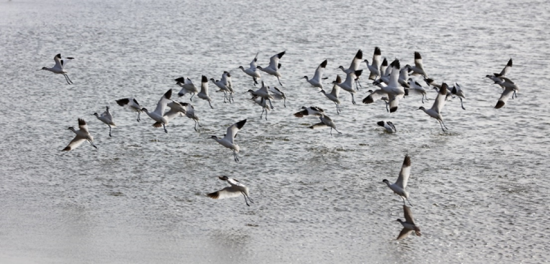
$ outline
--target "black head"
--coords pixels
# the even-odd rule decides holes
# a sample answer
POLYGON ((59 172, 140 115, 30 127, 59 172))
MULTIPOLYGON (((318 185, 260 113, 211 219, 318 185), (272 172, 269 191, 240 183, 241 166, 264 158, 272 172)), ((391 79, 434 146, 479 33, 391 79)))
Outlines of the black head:
POLYGON ((385 122, 383 121, 378 121, 377 124, 378 125, 383 127, 385 122))
POLYGON ((384 180, 381 182, 385 183, 389 183, 390 182, 386 179, 382 179, 384 180))
POLYGON ((219 179, 222 180, 227 181, 229 178, 226 176, 219 176, 219 179))

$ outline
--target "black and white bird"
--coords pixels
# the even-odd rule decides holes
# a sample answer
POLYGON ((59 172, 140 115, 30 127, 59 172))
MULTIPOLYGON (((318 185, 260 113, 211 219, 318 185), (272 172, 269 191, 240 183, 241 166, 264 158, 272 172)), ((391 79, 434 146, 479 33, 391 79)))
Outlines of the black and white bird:
POLYGON ((201 127, 201 126, 199 122, 199 117, 195 114, 195 110, 193 105, 189 103, 181 102, 181 106, 185 108, 185 116, 191 119, 195 122, 194 130, 198 132, 197 126, 201 127))
POLYGON ((210 82, 211 81, 221 90, 218 90, 224 93, 224 103, 228 102, 231 103, 233 102, 233 92, 231 78, 230 73, 226 71, 224 71, 220 80, 215 80, 214 78, 210 78, 210 82))
POLYGON ((250 63, 250 64, 249 68, 245 69, 243 66, 239 66, 240 69, 248 75, 252 77, 254 82, 254 85, 258 84, 258 79, 261 78, 261 75, 257 67, 257 58, 259 53, 257 53, 253 60, 250 63))
POLYGON ((493 75, 487 75, 485 76, 496 82, 497 82, 498 78, 505 77, 506 77, 506 75, 511 69, 513 65, 513 62, 511 57, 509 60, 503 69, 502 69, 500 73, 493 73, 493 75))
POLYGON ((423 62, 421 54, 419 52, 415 52, 414 55, 414 66, 410 66, 409 69, 412 75, 421 75, 425 78, 424 79, 428 78, 423 66, 423 62))
POLYGON ((443 132, 446 132, 447 128, 443 121, 441 113, 441 109, 442 110, 446 100, 448 85, 445 83, 443 83, 434 102, 434 103, 430 109, 425 109, 423 106, 419 107, 419 110, 422 110, 431 117, 437 120, 439 123, 443 132))
MULTIPOLYGON (((176 101, 172 101, 167 104, 167 107, 171 109, 170 110, 164 113, 164 117, 167 121, 167 124, 173 119, 179 116, 184 116, 186 113, 186 107, 185 107, 180 103, 176 101)), ((158 121, 152 125, 155 127, 162 127, 162 123, 158 121)))
POLYGON ((238 145, 234 143, 234 140, 237 134, 240 130, 245 124, 247 120, 245 119, 244 119, 228 127, 225 136, 222 138, 218 138, 216 135, 210 137, 215 140, 220 144, 225 147, 230 149, 234 151, 233 152, 235 162, 239 162, 240 161, 238 155, 238 153, 240 149, 238 145))
POLYGON ((322 76, 325 69, 327 65, 327 60, 324 60, 316 69, 315 73, 313 77, 314 78, 309 79, 308 76, 306 76, 302 77, 313 86, 318 88, 323 89, 323 85, 322 80, 324 79, 322 76))
POLYGON ((354 57, 351 62, 349 68, 347 68, 347 69, 342 66, 337 67, 347 74, 354 72, 358 70, 360 65, 363 60, 363 54, 361 49, 359 49, 354 57))
POLYGON ((331 128, 330 133, 330 135, 332 135, 332 131, 333 129, 337 131, 340 135, 341 133, 341 132, 337 130, 337 129, 334 123, 330 117, 324 114, 320 114, 322 115, 319 115, 320 123, 317 123, 309 127, 309 128, 313 129, 330 127, 331 128))
POLYGON ((140 109, 145 112, 150 117, 155 121, 157 122, 153 124, 154 127, 158 127, 162 126, 164 129, 165 133, 167 133, 166 125, 168 124, 169 120, 164 116, 166 108, 168 104, 168 103, 173 102, 169 99, 171 98, 172 91, 170 88, 161 98, 158 102, 156 107, 154 111, 150 112, 145 108, 140 109))
POLYGON ((215 199, 221 199, 237 197, 241 195, 244 197, 246 205, 250 206, 249 202, 253 203, 252 199, 249 196, 249 188, 235 179, 224 176, 220 176, 219 179, 227 182, 230 186, 215 192, 207 194, 208 197, 215 199))
POLYGON ((507 102, 510 97, 513 98, 511 99, 517 98, 517 92, 519 89, 515 83, 508 78, 504 77, 499 77, 500 79, 498 83, 496 84, 498 84, 504 89, 496 105, 495 106, 496 109, 502 108, 507 102))
POLYGON ((417 236, 421 236, 421 233, 419 227, 415 224, 411 211, 410 207, 403 205, 403 206, 405 221, 398 219, 396 220, 402 224, 403 228, 400 232, 397 238, 397 240, 403 239, 403 238, 407 237, 410 232, 414 231, 417 236))
POLYGON ((85 120, 79 118, 78 120, 79 130, 75 130, 74 127, 69 127, 68 129, 74 132, 76 135, 71 142, 61 151, 69 151, 74 149, 81 145, 84 141, 88 141, 93 147, 97 149, 97 146, 93 144, 93 138, 90 133, 89 133, 87 124, 86 124, 85 120))
POLYGON ((281 66, 279 62, 280 59, 285 55, 286 51, 284 51, 274 55, 270 58, 270 62, 268 67, 265 67, 257 66, 257 69, 259 69, 267 73, 268 74, 276 77, 280 85, 283 86, 280 79, 281 78, 281 74, 279 70, 281 66))
POLYGON ((181 90, 178 92, 178 96, 182 97, 186 94, 191 94, 190 101, 192 101, 193 97, 199 92, 198 88, 195 86, 190 78, 178 77, 180 78, 175 79, 177 85, 181 87, 181 90))
POLYGON ((463 99, 465 99, 464 91, 463 90, 461 86, 457 83, 455 83, 455 85, 450 89, 450 93, 448 90, 448 94, 458 97, 460 100, 462 109, 465 110, 466 110, 463 104, 463 99))
POLYGON ((317 116, 324 115, 325 113, 323 109, 316 106, 312 106, 308 107, 302 106, 301 108, 302 110, 298 112, 294 113, 294 116, 300 118, 304 117, 305 116, 317 116))
POLYGON ((366 59, 363 61, 367 64, 367 68, 368 68, 370 72, 369 77, 370 80, 375 80, 381 75, 380 72, 381 60, 382 56, 381 55, 381 51, 379 47, 375 47, 375 48, 371 64, 368 63, 370 62, 366 59))
POLYGON ((211 103, 211 99, 209 95, 208 83, 208 79, 207 77, 203 75, 201 81, 201 87, 200 92, 196 95, 200 98, 207 101, 208 102, 210 107, 213 109, 213 107, 211 103))
POLYGON ((353 72, 347 73, 346 78, 344 82, 341 82, 341 78, 338 74, 337 77, 335 81, 333 81, 333 84, 337 85, 344 90, 350 93, 352 98, 352 103, 356 105, 356 102, 354 98, 354 94, 358 91, 357 90, 353 88, 353 82, 358 80, 357 79, 361 76, 363 70, 358 70, 353 72))
POLYGON ((379 126, 384 127, 385 131, 388 133, 396 133, 397 131, 395 125, 390 121, 378 121, 377 124, 379 126))
POLYGON ((382 83, 378 83, 381 89, 376 90, 363 99, 363 103, 368 104, 372 103, 376 101, 385 97, 389 100, 389 107, 390 113, 397 111, 398 107, 399 101, 404 96, 405 92, 404 88, 399 84, 398 80, 400 73, 400 63, 396 58, 390 65, 391 71, 389 79, 387 84, 382 83))
POLYGON ((109 106, 106 106, 106 110, 100 115, 97 113, 92 114, 95 115, 97 118, 98 119, 107 125, 108 125, 109 129, 109 135, 111 138, 111 129, 112 127, 116 127, 116 125, 113 120, 113 118, 109 110, 109 106))
POLYGON ((54 57, 55 65, 52 67, 42 67, 42 70, 46 70, 52 72, 56 74, 62 74, 65 78, 67 83, 69 84, 73 84, 73 83, 67 74, 67 72, 65 69, 65 64, 74 59, 73 57, 68 57, 62 58, 60 54, 58 54, 54 57))
POLYGON ((125 107, 134 112, 137 112, 137 120, 139 123, 140 119, 140 114, 142 111, 142 107, 135 98, 125 98, 117 100, 116 101, 119 106, 125 107))
POLYGON ((405 200, 407 200, 412 207, 412 205, 409 200, 409 194, 406 190, 407 185, 411 170, 411 163, 410 156, 406 155, 403 162, 398 178, 396 182, 392 184, 386 179, 383 180, 391 190, 402 198, 403 202, 404 206, 405 204, 405 200))
MULTIPOLYGON (((340 86, 335 83, 334 82, 333 87, 330 93, 326 93, 322 88, 320 92, 324 94, 326 98, 335 103, 337 112, 338 115, 341 111, 340 106, 341 102, 339 98, 339 96, 340 86)), ((337 76, 337 78, 336 83, 338 80, 339 76, 337 76)))

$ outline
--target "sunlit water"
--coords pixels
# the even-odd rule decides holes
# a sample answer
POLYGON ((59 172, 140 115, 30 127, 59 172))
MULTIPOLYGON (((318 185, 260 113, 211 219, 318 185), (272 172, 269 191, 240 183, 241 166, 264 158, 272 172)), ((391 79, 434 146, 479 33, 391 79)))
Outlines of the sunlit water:
MULTIPOLYGON (((1 106, 0 263, 509 263, 547 262, 550 245, 548 238, 548 132, 550 121, 548 102, 550 36, 547 32, 550 5, 545 1, 475 1, 436 3, 429 1, 377 1, 373 2, 339 1, 23 1, 0 2, 1 106), (412 63, 414 50, 422 53, 426 72, 438 82, 460 83, 466 94, 464 112, 457 97, 447 102, 442 114, 450 132, 442 133, 437 122, 419 110, 420 97, 405 97, 396 113, 386 113, 383 103, 365 105, 360 102, 374 86, 363 76, 354 106, 348 93, 342 90, 343 112, 336 116, 335 106, 300 77, 312 75, 318 64, 328 58, 326 89, 330 89, 339 65, 348 66, 357 49, 362 49, 369 60, 376 45, 390 61, 398 57, 403 64, 412 63), (172 79, 184 75, 199 84, 201 75, 218 79, 224 70, 231 70, 236 91, 234 104, 224 104, 222 94, 212 92, 214 110, 197 97, 193 102, 203 125, 199 134, 193 130, 193 121, 178 117, 167 126, 168 134, 150 125, 154 122, 144 114, 139 124, 134 113, 115 105, 115 99, 134 97, 151 110, 166 90, 180 91, 172 79), (267 66, 270 56, 282 51, 282 89, 288 96, 286 109, 278 100, 267 121, 259 118, 261 109, 250 101, 246 90, 255 89, 251 80, 237 66, 247 66, 258 51, 258 65, 267 66), (412 171, 409 183, 413 214, 424 236, 395 240, 402 226, 394 220, 403 217, 401 200, 382 183, 382 179, 396 180, 405 153, 412 157, 412 171), (509 76, 520 88, 518 96, 501 109, 493 109, 502 90, 484 76, 502 69, 510 57, 515 61, 509 76), (255 203, 248 208, 242 199, 213 200, 204 195, 224 187, 217 175, 229 175, 248 185, 255 203), (300 107, 313 105, 325 108, 342 133, 307 129, 319 119, 292 117, 300 107), (231 152, 210 139, 210 135, 223 135, 228 126, 242 119, 249 120, 236 139, 241 148, 241 163, 234 163, 231 152), (99 150, 86 143, 72 152, 60 152, 75 135, 66 128, 77 125, 77 118, 85 118, 99 150), (52 66, 54 54, 76 57, 67 67, 74 85, 67 85, 62 76, 38 69, 52 66), (108 138, 108 127, 91 115, 109 105, 118 126, 108 138), (395 122, 398 134, 385 134, 375 122, 385 119, 395 122)), ((262 74, 267 85, 277 85, 275 77, 262 74)), ((430 90, 428 97, 434 99, 437 93, 430 90)))

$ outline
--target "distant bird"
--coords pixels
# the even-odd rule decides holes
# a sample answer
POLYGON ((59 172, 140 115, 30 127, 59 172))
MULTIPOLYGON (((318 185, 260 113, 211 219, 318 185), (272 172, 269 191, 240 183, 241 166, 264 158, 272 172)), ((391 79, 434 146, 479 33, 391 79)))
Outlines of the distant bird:
POLYGON ((269 101, 271 109, 273 106, 271 100, 274 99, 274 98, 270 89, 265 84, 263 80, 261 88, 255 91, 251 89, 248 90, 248 91, 252 96, 252 100, 256 99, 256 97, 260 97, 264 99, 265 101, 269 101))
POLYGON ((178 84, 181 88, 182 89, 178 92, 178 96, 182 97, 186 94, 191 94, 190 100, 191 102, 193 98, 199 91, 195 85, 193 83, 190 78, 178 77, 180 78, 175 79, 177 86, 178 84))
POLYGON ((303 78, 310 83, 313 87, 317 87, 318 88, 323 89, 322 79, 323 79, 322 75, 327 65, 327 60, 324 60, 317 68, 315 72, 314 77, 310 79, 308 79, 308 76, 304 76, 303 78))
POLYGON ((426 109, 422 106, 418 109, 422 110, 431 117, 437 120, 439 123, 443 132, 446 132, 447 128, 443 121, 441 114, 441 111, 445 103, 447 94, 448 85, 445 83, 443 83, 435 100, 433 105, 431 109, 426 109))
POLYGON ((397 240, 399 240, 405 238, 411 231, 415 231, 416 236, 421 236, 421 233, 419 227, 415 224, 410 208, 405 205, 403 205, 403 206, 405 221, 401 220, 402 219, 397 219, 397 221, 401 223, 403 227, 397 238, 397 240))
POLYGON ((210 107, 213 109, 212 105, 211 104, 211 99, 209 95, 208 86, 208 79, 207 77, 203 75, 202 77, 201 84, 201 89, 199 93, 196 95, 200 98, 207 101, 208 102, 210 107))
POLYGON ((499 73, 494 73, 493 76, 498 77, 506 77, 506 74, 509 72, 513 65, 513 62, 511 58, 510 58, 508 62, 501 72, 499 73))
POLYGON ((99 120, 108 125, 109 129, 109 135, 111 138, 111 129, 112 127, 116 127, 116 125, 113 121, 113 118, 110 112, 109 113, 109 108, 110 107, 106 106, 106 110, 100 115, 97 113, 92 114, 95 115, 99 120))
MULTIPOLYGON (((186 113, 186 107, 184 107, 181 103, 174 101, 170 101, 167 105, 170 109, 169 111, 165 112, 163 117, 167 120, 167 124, 173 119, 179 116, 184 116, 186 113)), ((152 125, 155 127, 161 127, 162 123, 158 121, 152 125)))
POLYGON ((70 84, 74 84, 68 76, 65 67, 66 63, 75 58, 71 57, 68 57, 62 58, 60 54, 57 54, 54 58, 55 64, 54 66, 50 68, 46 67, 42 67, 42 70, 46 70, 52 72, 56 74, 62 74, 65 78, 67 83, 70 84))
MULTIPOLYGON (((373 103, 379 100, 381 100, 385 102, 385 104, 387 112, 390 112, 389 105, 389 98, 388 93, 382 90, 382 89, 379 89, 375 90, 369 90, 369 95, 362 100, 363 103, 368 104, 373 103)), ((380 82, 379 86, 384 86, 384 84, 380 82)))
POLYGON ((218 179, 225 181, 230 184, 230 186, 218 191, 211 193, 207 194, 208 197, 215 199, 222 199, 236 197, 243 195, 246 205, 249 206, 251 205, 247 202, 253 203, 252 199, 249 196, 249 188, 244 185, 237 180, 226 176, 222 176, 218 179))
POLYGON ((427 101, 427 92, 425 88, 417 81, 412 79, 413 78, 409 78, 407 82, 408 82, 408 88, 406 88, 406 92, 408 89, 408 93, 410 94, 414 93, 421 94, 422 98, 422 102, 423 104, 426 98, 427 101))
POLYGON ((265 67, 257 66, 257 69, 259 69, 267 73, 276 77, 280 85, 283 86, 280 79, 281 78, 281 74, 279 70, 281 66, 282 65, 278 62, 285 54, 286 51, 284 51, 274 55, 270 58, 270 62, 268 67, 265 67))
POLYGON ((169 120, 164 117, 165 110, 167 106, 167 104, 171 102, 170 98, 171 98, 172 91, 170 88, 161 98, 158 102, 156 108, 153 112, 149 112, 146 108, 142 108, 141 110, 148 114, 152 119, 156 121, 157 122, 153 124, 154 127, 158 127, 162 126, 164 129, 165 133, 167 133, 166 125, 168 124, 169 120))
POLYGON ((378 121, 377 124, 379 126, 384 127, 385 131, 389 133, 396 133, 397 131, 394 125, 391 121, 378 121))
POLYGON ((265 120, 267 120, 267 116, 269 111, 272 109, 270 105, 271 104, 268 104, 266 99, 263 98, 258 96, 259 97, 252 97, 251 100, 258 105, 262 107, 262 111, 260 117, 261 120, 264 113, 265 113, 265 120))
POLYGON ((426 73, 423 67, 423 62, 422 57, 419 52, 415 52, 414 55, 414 66, 410 66, 410 70, 413 75, 423 75, 424 79, 428 78, 426 73))
POLYGON ((240 149, 238 145, 234 143, 234 139, 240 130, 245 124, 247 120, 245 119, 244 119, 228 127, 225 135, 223 138, 219 138, 216 136, 211 136, 211 138, 215 140, 220 144, 225 147, 230 149, 234 151, 233 152, 235 162, 239 162, 240 161, 238 155, 238 153, 240 149))
POLYGON ((350 64, 349 68, 346 69, 342 66, 337 67, 347 74, 354 72, 358 70, 360 65, 363 60, 363 54, 361 49, 359 49, 356 54, 352 60, 351 64, 350 64))
POLYGON ((463 104, 463 99, 465 99, 465 97, 464 93, 462 89, 458 83, 454 83, 456 84, 450 89, 450 94, 457 96, 460 100, 461 102, 461 106, 463 110, 466 110, 463 104))
POLYGON ((369 62, 366 58, 364 61, 367 65, 368 70, 369 68, 370 73, 369 78, 370 80, 374 80, 382 74, 380 74, 381 58, 381 51, 379 47, 375 47, 375 48, 371 64, 369 64, 369 62))
POLYGON ((400 196, 403 201, 404 206, 405 205, 405 201, 406 199, 412 207, 412 205, 408 199, 409 198, 409 194, 406 190, 407 185, 410 174, 411 168, 411 163, 410 156, 406 155, 398 178, 396 182, 392 184, 386 179, 382 181, 395 193, 400 196))
POLYGON ((225 71, 224 72, 220 80, 215 80, 214 78, 210 78, 210 82, 211 80, 224 94, 224 103, 228 100, 231 104, 233 100, 233 91, 230 77, 231 77, 229 72, 225 71))
POLYGON ((328 116, 324 114, 320 114, 319 118, 321 122, 313 125, 308 128, 314 129, 319 128, 329 127, 331 128, 330 133, 330 135, 332 135, 332 131, 333 129, 337 131, 340 135, 341 133, 341 132, 337 130, 335 125, 331 118, 328 116))
POLYGON ((242 66, 239 66, 240 69, 248 75, 252 77, 254 82, 254 85, 258 84, 258 79, 261 78, 261 74, 260 73, 257 69, 257 57, 259 53, 258 52, 252 61, 251 60, 250 67, 246 69, 242 66))
POLYGON ((504 89, 495 107, 496 108, 498 109, 503 107, 506 103, 510 96, 513 98, 517 98, 517 92, 519 89, 516 84, 509 79, 505 77, 500 77, 500 81, 498 83, 500 86, 504 88, 504 89))
POLYGON ((357 90, 353 88, 353 84, 352 82, 357 80, 361 75, 363 70, 356 70, 358 71, 348 73, 344 82, 342 82, 338 74, 337 77, 333 84, 337 85, 344 90, 350 93, 352 98, 352 104, 356 104, 354 97, 354 95, 357 91, 357 90))
POLYGON ((277 100, 283 100, 284 107, 286 107, 286 97, 284 92, 283 92, 278 88, 274 86, 268 86, 269 91, 270 91, 273 98, 277 100))
POLYGON ((89 132, 88 129, 86 122, 82 119, 79 118, 78 121, 79 126, 79 130, 75 130, 74 127, 69 127, 68 129, 74 132, 76 135, 74 138, 62 151, 69 151, 74 149, 81 145, 84 141, 88 141, 93 147, 97 149, 97 148, 98 147, 93 144, 93 138, 89 132))
POLYGON ((193 120, 195 123, 194 129, 198 132, 197 126, 201 126, 199 122, 199 118, 195 113, 193 105, 189 104, 191 103, 186 103, 182 102, 180 103, 185 109, 185 116, 193 120))
POLYGON ((324 115, 324 110, 321 108, 314 106, 308 107, 302 106, 301 108, 302 110, 298 112, 294 113, 294 116, 300 118, 304 117, 305 116, 317 116, 324 115))
POLYGON ((387 84, 389 80, 389 76, 391 72, 391 68, 387 67, 389 66, 389 64, 386 58, 384 58, 381 65, 380 66, 380 74, 378 78, 372 83, 375 84, 375 85, 383 82, 387 84))
MULTIPOLYGON (((339 99, 339 96, 340 86, 335 83, 334 82, 333 87, 330 93, 326 93, 322 88, 320 92, 324 94, 330 101, 334 102, 336 106, 337 113, 338 115, 341 111, 340 107, 339 106, 341 103, 339 99)), ((339 77, 339 75, 337 78, 337 82, 339 77)))
POLYGON ((398 83, 398 79, 400 74, 400 65, 399 60, 396 59, 390 64, 391 72, 387 85, 380 83, 379 84, 381 88, 380 91, 377 90, 370 94, 365 98, 364 97, 363 103, 368 104, 375 102, 375 101, 384 97, 384 94, 386 94, 389 101, 390 113, 397 111, 400 98, 403 98, 405 91, 403 87, 398 83))
POLYGON ((142 110, 142 106, 139 104, 135 98, 125 98, 117 100, 116 101, 119 106, 125 107, 131 110, 132 111, 137 112, 137 120, 139 123, 140 119, 140 114, 142 110))

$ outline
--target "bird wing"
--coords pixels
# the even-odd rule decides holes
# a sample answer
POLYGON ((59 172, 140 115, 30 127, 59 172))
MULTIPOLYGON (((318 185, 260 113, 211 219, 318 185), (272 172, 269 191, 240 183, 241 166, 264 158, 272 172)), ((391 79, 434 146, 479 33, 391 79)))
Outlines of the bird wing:
POLYGON ((389 68, 391 68, 390 78, 389 79, 388 86, 394 88, 392 87, 397 87, 399 86, 399 82, 398 82, 400 74, 400 65, 398 60, 396 59, 391 63, 389 68))
POLYGON ((412 231, 413 231, 413 230, 405 228, 403 228, 399 234, 397 238, 397 240, 403 239, 404 238, 412 231))
POLYGON ((259 52, 257 52, 256 56, 254 58, 251 62, 250 64, 250 68, 255 70, 257 66, 257 59, 259 52))
POLYGON ((226 134, 224 138, 226 140, 227 140, 233 144, 233 141, 239 130, 243 127, 246 122, 246 118, 245 120, 242 120, 234 124, 227 128, 226 134))
POLYGON ((238 188, 231 186, 230 186, 221 190, 211 193, 207 194, 208 196, 209 197, 215 199, 223 199, 237 197, 243 194, 241 192, 238 188))
POLYGON ((399 103, 399 99, 403 96, 401 95, 397 95, 393 93, 388 93, 389 101, 390 112, 394 112, 397 110, 399 103))
POLYGON ((423 70, 423 63, 422 58, 419 52, 416 52, 414 53, 415 57, 414 62, 416 67, 423 70))
POLYGON ((411 164, 410 157, 407 155, 406 155, 398 178, 396 182, 397 185, 403 189, 405 189, 407 185, 410 174, 411 168, 411 164))
POLYGON ((350 72, 352 72, 356 71, 359 67, 361 63, 363 60, 363 55, 362 50, 359 49, 356 54, 351 63, 349 69, 350 72))
POLYGON ((283 51, 275 55, 270 58, 270 63, 268 67, 273 68, 271 69, 277 70, 279 67, 279 61, 285 53, 287 51, 283 51))
POLYGON ((330 93, 331 94, 337 99, 338 99, 340 90, 340 87, 336 84, 334 84, 332 89, 330 93))
POLYGON ((327 64, 327 60, 324 60, 317 68, 315 72, 315 74, 312 79, 313 80, 317 80, 315 81, 321 82, 322 75, 324 70, 325 69, 327 64))
POLYGON ((90 133, 88 131, 88 127, 85 121, 84 120, 79 118, 78 121, 79 125, 79 129, 86 133, 90 133))
POLYGON ((73 140, 71 140, 69 144, 63 149, 63 151, 67 151, 72 150, 76 148, 82 144, 82 143, 87 140, 83 138, 78 135, 76 136, 75 136, 73 140))
POLYGON ((404 216, 406 220, 407 223, 411 223, 414 224, 414 220, 411 212, 410 207, 409 207, 405 205, 403 205, 404 212, 404 216))
POLYGON ((153 111, 160 116, 162 116, 164 115, 167 104, 171 102, 170 98, 171 98, 172 91, 170 88, 161 98, 158 102, 155 110, 153 111))
POLYGON ((368 96, 363 99, 363 103, 368 104, 372 103, 383 98, 384 97, 388 97, 388 93, 384 91, 381 89, 377 89, 369 94, 368 96))
POLYGON ((504 77, 509 71, 511 68, 513 64, 512 59, 510 59, 507 64, 499 74, 496 74, 495 72, 494 76, 500 77, 504 77))
POLYGON ((437 96, 431 109, 437 112, 439 114, 445 104, 447 92, 448 86, 445 82, 441 86, 441 87, 437 96))
POLYGON ((514 89, 509 88, 505 88, 502 93, 495 107, 496 108, 498 109, 504 106, 511 95, 513 94, 514 90, 514 89))

